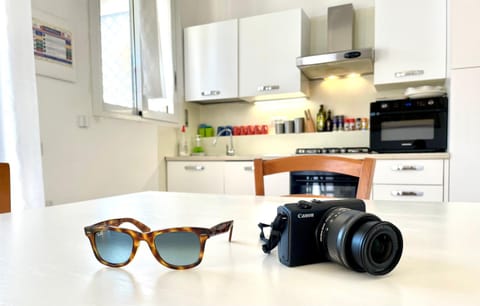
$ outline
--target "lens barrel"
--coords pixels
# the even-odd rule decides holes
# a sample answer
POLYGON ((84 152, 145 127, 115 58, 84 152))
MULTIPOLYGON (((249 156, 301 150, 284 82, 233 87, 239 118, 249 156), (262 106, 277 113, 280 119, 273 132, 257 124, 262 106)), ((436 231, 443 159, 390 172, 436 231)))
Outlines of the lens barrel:
POLYGON ((388 222, 382 221, 375 215, 342 207, 338 207, 330 209, 326 212, 324 218, 318 225, 316 233, 319 245, 323 250, 329 259, 355 271, 362 272, 367 272, 374 275, 383 275, 388 273, 399 263, 403 248, 403 241, 401 233, 396 226, 388 222))

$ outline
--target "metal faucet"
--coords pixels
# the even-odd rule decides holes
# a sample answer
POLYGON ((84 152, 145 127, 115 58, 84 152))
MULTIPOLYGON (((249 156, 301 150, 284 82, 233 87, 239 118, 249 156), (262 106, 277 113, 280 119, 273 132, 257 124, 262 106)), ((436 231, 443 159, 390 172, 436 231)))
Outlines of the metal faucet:
POLYGON ((213 145, 216 145, 218 138, 218 136, 226 131, 228 131, 230 134, 230 143, 226 145, 226 155, 229 156, 233 156, 235 155, 235 151, 233 143, 233 133, 231 129, 227 127, 220 130, 217 133, 214 140, 213 141, 213 145))

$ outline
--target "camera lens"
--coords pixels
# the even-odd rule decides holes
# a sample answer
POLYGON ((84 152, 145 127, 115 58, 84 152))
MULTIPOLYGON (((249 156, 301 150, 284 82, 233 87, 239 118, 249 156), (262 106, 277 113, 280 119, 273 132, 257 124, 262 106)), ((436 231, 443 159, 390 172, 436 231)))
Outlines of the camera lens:
POLYGON ((403 242, 401 234, 397 227, 388 222, 382 221, 375 215, 351 209, 341 207, 331 209, 326 212, 324 218, 317 227, 317 238, 320 246, 330 260, 336 262, 356 271, 361 272, 367 272, 374 275, 382 275, 388 273, 396 266, 400 259, 403 248, 403 242))
POLYGON ((393 248, 393 242, 390 236, 385 234, 381 234, 373 240, 372 247, 372 253, 371 251, 373 261, 377 263, 382 263, 386 261, 391 256, 393 248))

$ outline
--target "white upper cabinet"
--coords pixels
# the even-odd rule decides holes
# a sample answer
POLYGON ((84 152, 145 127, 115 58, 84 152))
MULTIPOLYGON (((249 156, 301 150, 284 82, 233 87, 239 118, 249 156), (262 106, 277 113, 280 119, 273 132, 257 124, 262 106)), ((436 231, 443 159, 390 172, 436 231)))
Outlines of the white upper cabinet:
POLYGON ((192 101, 221 100, 238 99, 238 21, 237 19, 190 27, 184 29, 184 50, 185 72, 185 101, 192 101))
POLYGON ((477 34, 477 30, 480 26, 480 20, 479 16, 480 8, 480 1, 476 0, 455 0, 450 2, 451 37, 451 62, 452 68, 480 67, 480 35, 477 34))
POLYGON ((290 10, 239 19, 239 92, 241 97, 247 100, 274 99, 279 98, 304 97, 308 91, 308 82, 296 66, 296 58, 305 55, 309 52, 309 19, 301 9, 290 10))
POLYGON ((447 7, 446 0, 388 0, 375 0, 375 52, 374 81, 375 85, 411 82, 444 79, 446 75, 446 65, 447 7))

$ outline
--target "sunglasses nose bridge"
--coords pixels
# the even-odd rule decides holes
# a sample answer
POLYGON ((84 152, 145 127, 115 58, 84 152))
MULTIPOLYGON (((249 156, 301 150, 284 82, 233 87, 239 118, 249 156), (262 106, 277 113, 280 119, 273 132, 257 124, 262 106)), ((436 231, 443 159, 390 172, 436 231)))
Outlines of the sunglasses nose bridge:
POLYGON ((152 253, 155 257, 158 257, 155 244, 155 238, 152 232, 148 233, 142 233, 140 240, 143 240, 148 246, 152 253))

